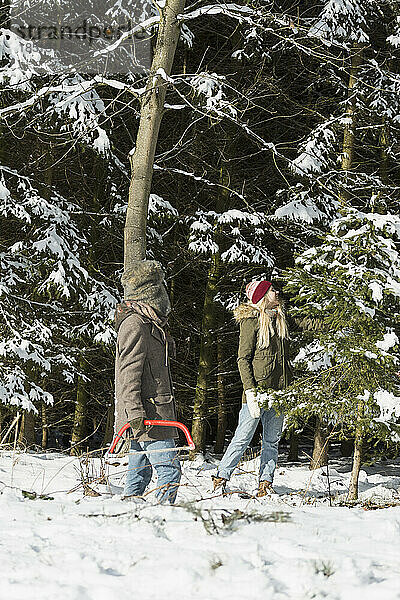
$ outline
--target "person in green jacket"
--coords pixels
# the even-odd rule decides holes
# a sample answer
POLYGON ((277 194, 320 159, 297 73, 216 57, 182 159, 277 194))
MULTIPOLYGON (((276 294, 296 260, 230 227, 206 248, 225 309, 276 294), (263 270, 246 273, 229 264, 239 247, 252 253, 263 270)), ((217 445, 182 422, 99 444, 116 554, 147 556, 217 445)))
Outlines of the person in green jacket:
POLYGON ((213 479, 214 490, 220 487, 224 490, 226 485, 243 454, 249 445, 260 420, 263 428, 262 437, 262 448, 260 460, 259 485, 257 496, 261 497, 274 492, 272 484, 278 456, 278 446, 281 435, 284 417, 273 409, 260 408, 260 389, 282 390, 290 383, 292 376, 289 360, 289 334, 287 322, 278 290, 267 280, 252 281, 246 288, 248 302, 240 305, 234 310, 234 316, 240 327, 239 345, 237 362, 243 386, 242 406, 236 431, 220 463, 217 474, 213 479))

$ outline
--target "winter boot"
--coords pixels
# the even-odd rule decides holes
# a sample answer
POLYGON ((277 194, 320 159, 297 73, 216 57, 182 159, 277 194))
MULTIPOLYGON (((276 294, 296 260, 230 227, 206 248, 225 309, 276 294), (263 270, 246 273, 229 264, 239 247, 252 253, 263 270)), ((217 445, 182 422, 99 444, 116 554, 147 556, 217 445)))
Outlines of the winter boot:
POLYGON ((268 481, 260 481, 258 491, 256 495, 258 497, 262 497, 267 496, 272 494, 276 494, 276 493, 272 486, 272 483, 268 481))
POLYGON ((226 483, 227 485, 227 479, 217 476, 212 476, 213 487, 213 491, 215 491, 221 488, 222 492, 225 493, 226 483))
POLYGON ((132 502, 140 504, 146 502, 146 500, 143 496, 137 495, 135 495, 131 494, 133 495, 123 496, 122 495, 121 500, 127 502, 132 502))

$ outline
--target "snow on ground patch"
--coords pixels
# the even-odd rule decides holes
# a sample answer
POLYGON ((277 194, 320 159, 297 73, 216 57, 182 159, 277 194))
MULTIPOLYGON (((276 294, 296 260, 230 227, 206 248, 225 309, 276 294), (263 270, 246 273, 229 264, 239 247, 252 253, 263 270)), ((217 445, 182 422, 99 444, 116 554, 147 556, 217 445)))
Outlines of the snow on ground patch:
MULTIPOLYGON (((173 598, 210 600, 311 599, 400 599, 400 507, 371 511, 329 505, 328 484, 333 498, 340 498, 348 486, 349 472, 344 461, 333 461, 327 477, 326 467, 310 473, 306 465, 283 464, 277 469, 276 486, 279 496, 262 499, 243 499, 239 491, 256 492, 258 459, 242 463, 229 484, 227 496, 212 493, 211 474, 215 473, 218 461, 185 461, 177 506, 157 505, 151 492, 144 503, 120 501, 127 459, 120 459, 106 466, 109 484, 90 483, 102 496, 85 498, 80 482, 81 469, 92 477, 102 476, 99 458, 82 467, 77 459, 59 454, 19 454, 13 462, 12 453, 0 454, 0 505, 3 535, 0 550, 2 568, 1 599, 48 600, 158 599, 173 598), (21 491, 36 492, 28 497, 21 491)), ((399 461, 385 467, 369 467, 361 473, 361 498, 385 501, 399 499, 399 461)))

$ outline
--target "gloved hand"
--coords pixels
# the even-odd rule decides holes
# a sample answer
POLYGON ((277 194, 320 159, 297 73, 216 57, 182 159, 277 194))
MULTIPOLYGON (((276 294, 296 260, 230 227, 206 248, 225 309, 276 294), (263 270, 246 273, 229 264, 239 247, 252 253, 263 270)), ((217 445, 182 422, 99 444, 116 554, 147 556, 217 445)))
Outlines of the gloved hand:
POLYGON ((135 439, 136 439, 142 435, 142 434, 147 432, 150 428, 150 427, 145 425, 144 422, 147 417, 143 416, 142 417, 138 417, 129 421, 131 428, 131 432, 130 430, 131 436, 135 439))
POLYGON ((249 390, 245 390, 245 394, 246 400, 250 415, 252 418, 256 419, 260 418, 261 410, 259 403, 260 397, 259 399, 259 394, 256 390, 252 389, 247 389, 249 390))

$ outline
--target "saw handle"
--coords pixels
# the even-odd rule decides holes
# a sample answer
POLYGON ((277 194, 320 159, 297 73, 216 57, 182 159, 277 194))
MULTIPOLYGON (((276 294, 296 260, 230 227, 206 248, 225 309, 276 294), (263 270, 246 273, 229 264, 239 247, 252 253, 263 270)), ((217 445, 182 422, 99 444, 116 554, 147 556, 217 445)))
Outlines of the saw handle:
MULTIPOLYGON (((144 426, 166 426, 175 427, 181 430, 185 435, 188 445, 191 450, 195 449, 195 445, 188 429, 185 425, 177 421, 156 420, 152 420, 144 419, 144 426)), ((125 431, 130 428, 130 423, 125 423, 116 435, 109 450, 109 454, 112 454, 125 431)))

